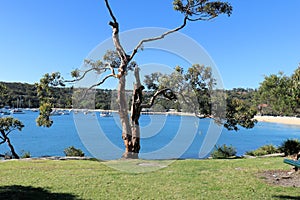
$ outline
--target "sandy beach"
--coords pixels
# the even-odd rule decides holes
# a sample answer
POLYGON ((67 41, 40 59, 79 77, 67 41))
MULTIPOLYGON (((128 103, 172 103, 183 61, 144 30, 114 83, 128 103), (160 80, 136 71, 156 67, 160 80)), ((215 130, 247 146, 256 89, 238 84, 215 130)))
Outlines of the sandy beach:
POLYGON ((300 118, 294 117, 284 117, 276 116, 278 117, 270 116, 255 116, 255 119, 260 122, 266 122, 277 123, 293 125, 299 125, 300 128, 300 118))

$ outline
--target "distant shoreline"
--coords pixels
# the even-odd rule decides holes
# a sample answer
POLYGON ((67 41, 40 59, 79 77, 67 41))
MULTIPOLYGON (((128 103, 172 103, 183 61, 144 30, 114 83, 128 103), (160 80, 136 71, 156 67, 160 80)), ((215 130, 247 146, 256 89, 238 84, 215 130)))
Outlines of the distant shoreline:
MULTIPOLYGON (((300 118, 298 117, 279 116, 256 116, 253 118, 260 122, 277 123, 291 125, 295 125, 300 126, 300 118)), ((147 115, 151 115, 155 114, 158 115, 170 115, 189 116, 195 116, 195 114, 194 113, 178 112, 172 111, 170 112, 143 112, 140 114, 147 115)), ((111 110, 93 109, 70 109, 73 110, 82 111, 87 110, 91 112, 119 112, 116 110, 111 110)), ((53 108, 54 110, 61 109, 63 110, 63 108, 53 108)))
POLYGON ((294 117, 290 117, 282 116, 284 117, 278 116, 255 116, 255 119, 260 122, 278 123, 282 124, 293 125, 298 125, 300 128, 300 118, 294 117))

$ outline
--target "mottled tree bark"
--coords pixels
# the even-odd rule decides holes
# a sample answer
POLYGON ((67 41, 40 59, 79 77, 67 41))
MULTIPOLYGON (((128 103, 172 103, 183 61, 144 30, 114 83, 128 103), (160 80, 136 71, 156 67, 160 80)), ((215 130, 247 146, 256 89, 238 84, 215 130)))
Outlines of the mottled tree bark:
POLYGON ((139 68, 136 66, 134 70, 134 71, 136 82, 134 85, 133 96, 132 94, 131 114, 131 121, 132 143, 131 141, 132 147, 132 154, 133 158, 138 158, 138 156, 140 148, 140 131, 139 120, 142 109, 142 106, 141 106, 143 98, 142 90, 144 89, 144 86, 141 85, 139 75, 139 68))
POLYGON ((128 110, 126 96, 125 91, 126 77, 124 76, 122 76, 119 80, 118 96, 119 112, 120 120, 122 127, 122 138, 124 142, 125 147, 125 151, 122 157, 125 158, 132 158, 132 144, 131 139, 132 141, 131 127, 128 115, 128 110))
MULTIPOLYGON (((162 95, 169 100, 173 100, 177 99, 176 95, 169 89, 167 88, 156 91, 150 100, 149 104, 143 104, 143 93, 144 86, 140 84, 139 69, 137 66, 134 69, 134 71, 136 82, 134 85, 131 107, 130 125, 128 121, 128 115, 125 116, 126 104, 120 103, 120 108, 124 108, 123 112, 119 112, 123 129, 122 137, 124 141, 125 147, 125 153, 123 154, 123 158, 129 158, 138 159, 140 148, 140 130, 139 121, 142 109, 145 108, 151 108, 153 105, 156 98, 160 95, 162 95), (129 125, 131 128, 129 131, 129 125)), ((119 89, 119 94, 122 94, 122 93, 119 89)), ((120 98, 123 96, 121 95, 120 98)), ((125 87, 124 90, 125 92, 125 87)), ((125 98, 125 93, 124 96, 125 98)))

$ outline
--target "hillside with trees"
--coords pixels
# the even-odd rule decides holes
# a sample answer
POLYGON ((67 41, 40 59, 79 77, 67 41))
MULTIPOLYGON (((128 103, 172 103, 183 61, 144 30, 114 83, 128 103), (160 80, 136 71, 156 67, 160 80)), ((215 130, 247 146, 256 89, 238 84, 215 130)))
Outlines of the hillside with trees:
MULTIPOLYGON (((273 74, 266 76, 258 89, 246 88, 234 88, 230 90, 226 90, 226 97, 229 99, 238 99, 244 102, 247 106, 257 110, 258 114, 264 115, 285 116, 300 116, 300 65, 290 77, 281 72, 277 74, 273 74)), ((9 106, 9 107, 34 108, 39 108, 39 101, 36 90, 36 85, 25 83, 12 83, 0 82, 0 84, 4 85, 7 91, 4 95, 0 96, 0 107, 9 106)), ((68 88, 63 87, 59 88, 57 86, 54 90, 53 100, 55 107, 64 108, 72 108, 72 101, 73 89, 72 87, 68 88)), ((112 97, 116 92, 112 90, 108 90, 96 89, 95 98, 95 108, 107 110, 114 109, 111 101, 112 97)), ((175 102, 169 101, 163 98, 158 98, 156 104, 153 108, 153 111, 167 111, 171 109, 179 111, 178 106, 175 102)), ((144 98, 149 100, 153 93, 150 89, 144 92, 144 98)), ((146 76, 145 83, 151 89, 151 76, 146 76)))
MULTIPOLYGON (((6 94, 0 97, 0 107, 8 106, 12 108, 39 108, 39 100, 37 96, 37 92, 36 85, 32 84, 24 83, 14 83, 0 82, 6 89, 6 94)), ((61 108, 72 108, 72 101, 73 89, 72 87, 66 88, 61 88, 55 87, 57 88, 53 88, 53 93, 52 98, 54 107, 61 108)), ((95 109, 103 109, 107 110, 110 109, 111 102, 111 98, 112 90, 105 90, 97 89, 96 92, 95 109)))

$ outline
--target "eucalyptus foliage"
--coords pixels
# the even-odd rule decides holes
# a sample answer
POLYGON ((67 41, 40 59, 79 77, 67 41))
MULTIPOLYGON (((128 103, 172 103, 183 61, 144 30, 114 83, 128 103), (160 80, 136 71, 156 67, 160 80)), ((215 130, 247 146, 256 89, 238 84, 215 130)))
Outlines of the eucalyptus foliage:
POLYGON ((247 102, 245 100, 230 96, 223 90, 216 88, 216 81, 212 73, 212 68, 197 64, 195 64, 188 68, 185 73, 183 68, 179 66, 176 66, 174 72, 168 75, 159 73, 155 73, 145 76, 145 80, 144 82, 149 89, 158 88, 170 88, 177 95, 177 105, 176 109, 179 111, 192 113, 201 118, 211 118, 229 130, 233 130, 237 131, 240 127, 249 128, 253 128, 256 122, 257 121, 253 119, 256 113, 256 109, 247 102))
POLYGON ((265 108, 263 108, 261 112, 264 114, 279 115, 299 115, 300 111, 300 67, 298 67, 291 76, 287 76, 282 71, 277 74, 273 74, 266 76, 263 82, 261 83, 256 96, 258 104, 266 104, 265 108))
POLYGON ((52 111, 53 106, 54 92, 54 87, 59 86, 65 86, 64 81, 60 74, 61 73, 55 72, 57 73, 48 74, 48 73, 43 76, 38 84, 36 84, 37 91, 37 95, 39 99, 40 103, 40 107, 39 108, 40 112, 38 117, 36 120, 38 126, 42 126, 49 127, 53 124, 53 122, 50 118, 50 115, 52 111))
POLYGON ((10 117, 2 117, 4 118, 0 118, 0 144, 7 143, 7 144, 11 151, 13 157, 17 159, 19 159, 19 157, 17 153, 16 153, 12 144, 9 137, 9 134, 15 130, 19 130, 20 131, 22 130, 24 126, 22 122, 14 118, 10 117))

